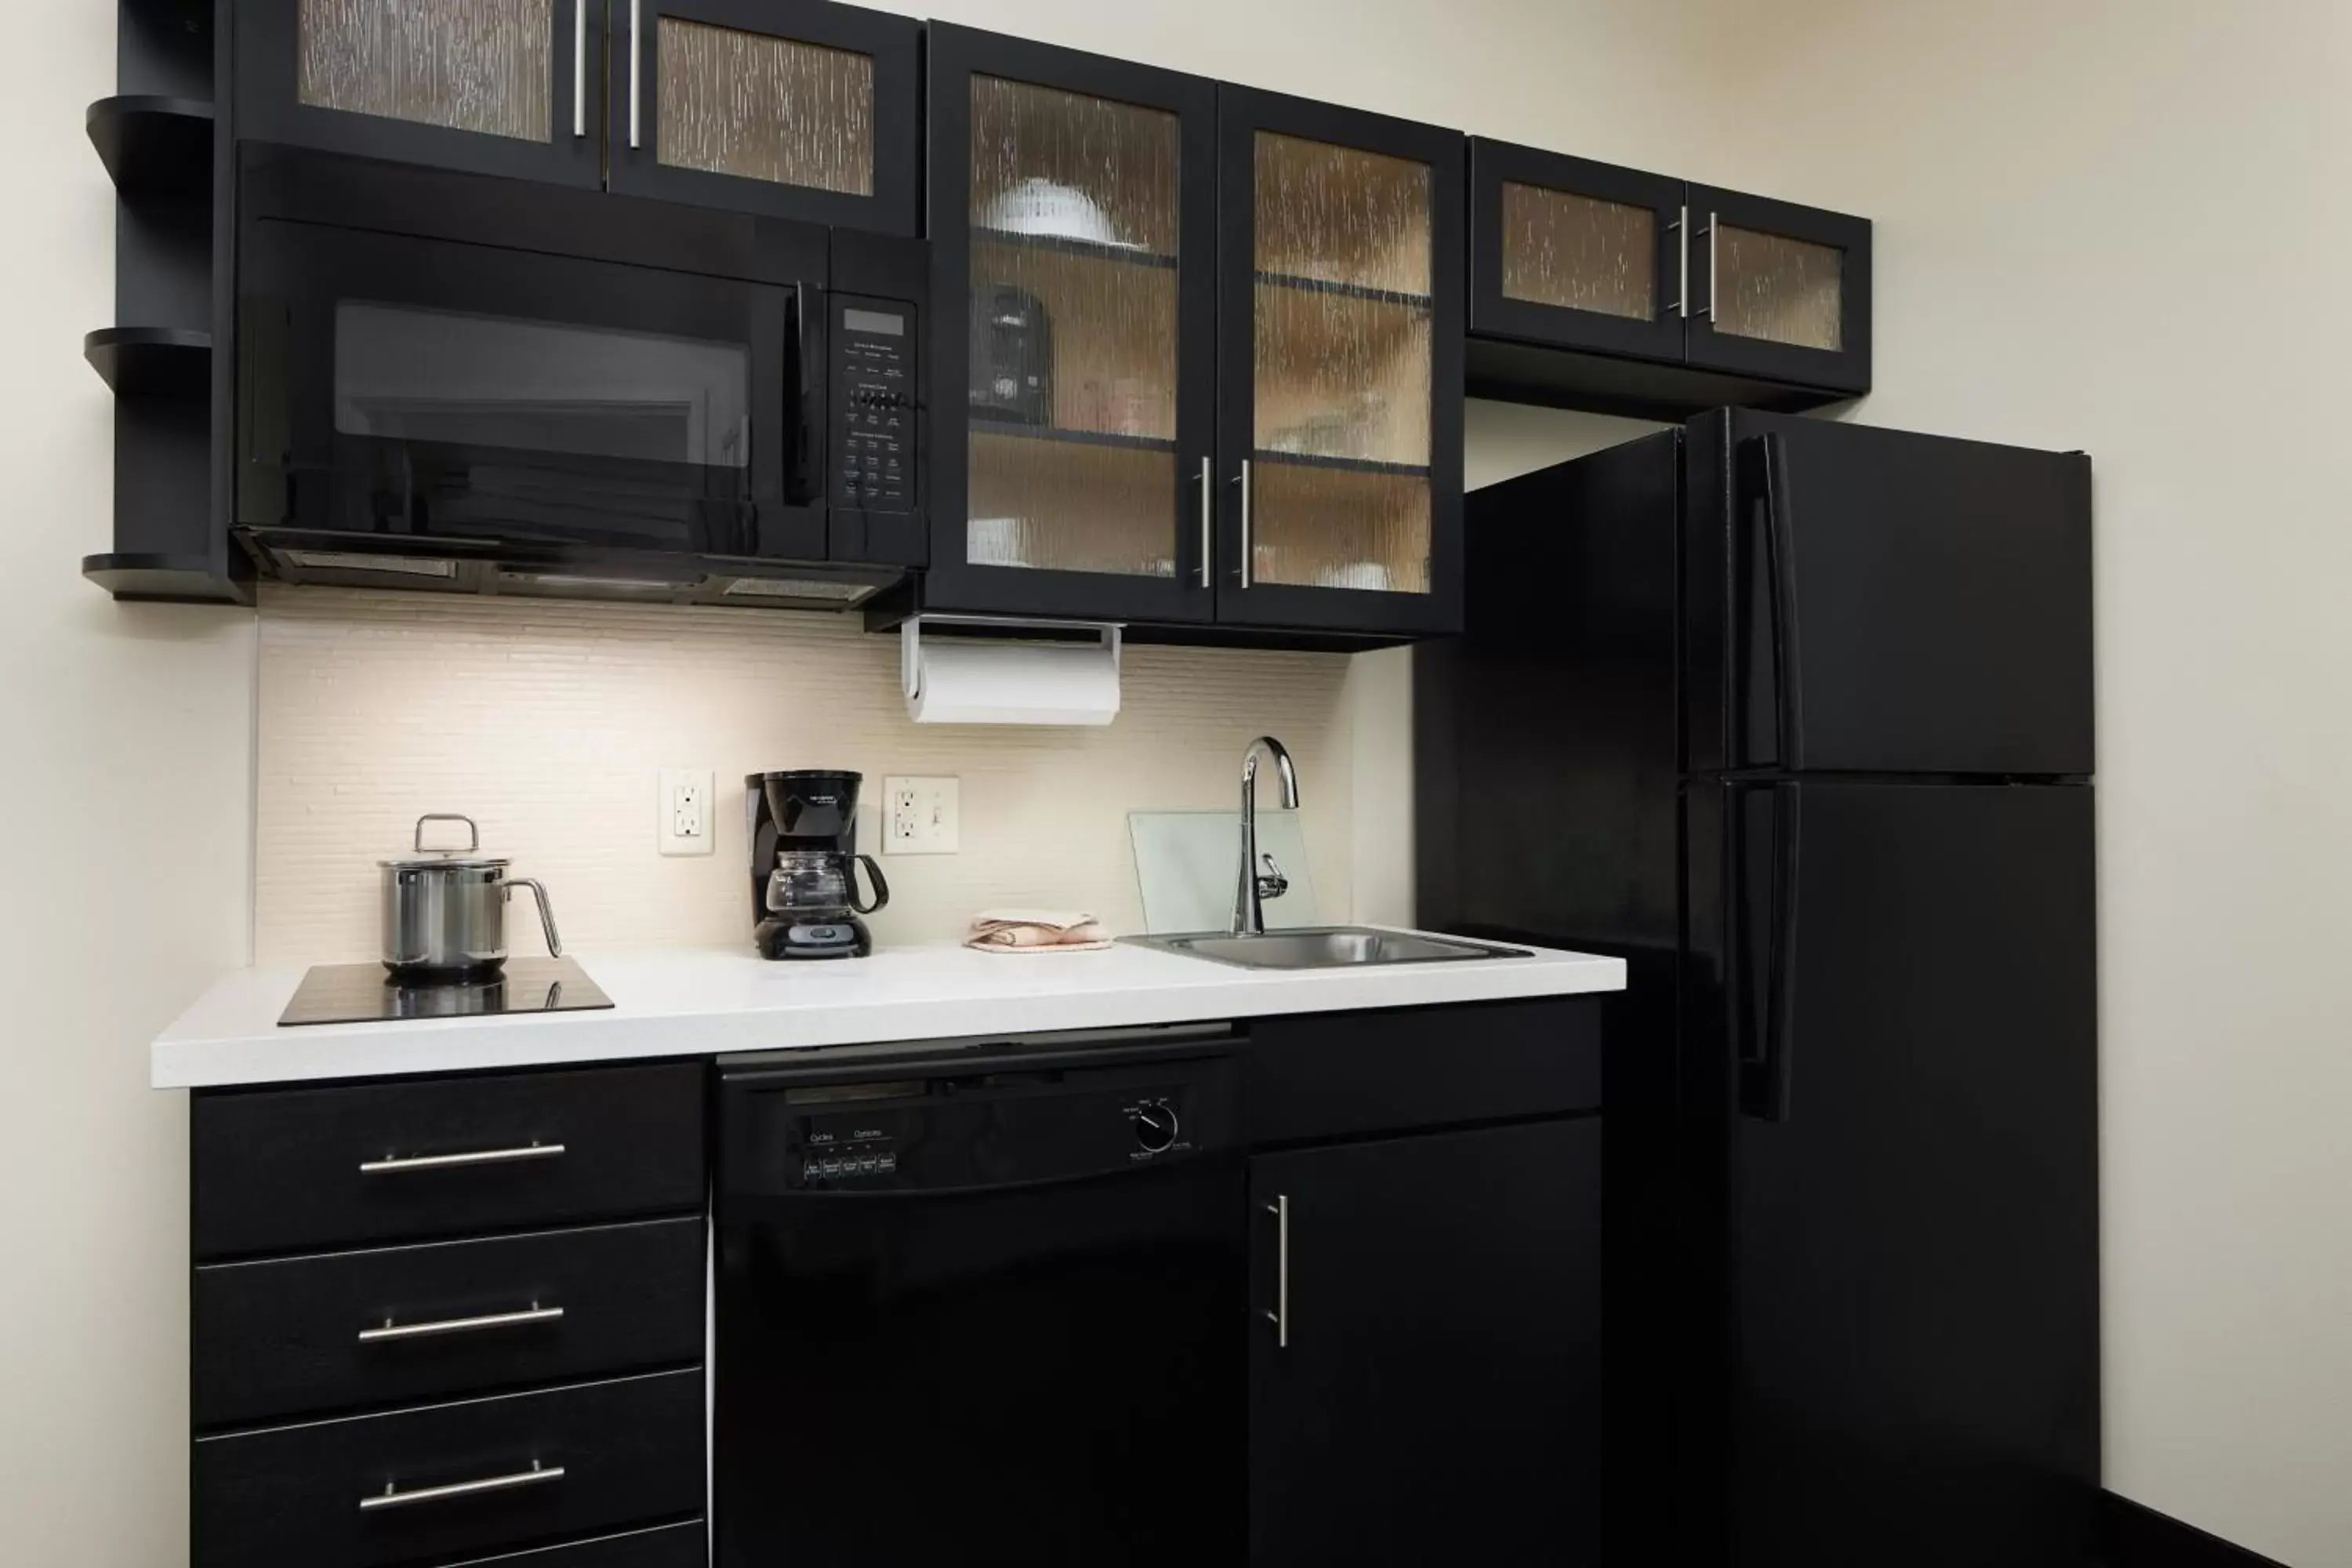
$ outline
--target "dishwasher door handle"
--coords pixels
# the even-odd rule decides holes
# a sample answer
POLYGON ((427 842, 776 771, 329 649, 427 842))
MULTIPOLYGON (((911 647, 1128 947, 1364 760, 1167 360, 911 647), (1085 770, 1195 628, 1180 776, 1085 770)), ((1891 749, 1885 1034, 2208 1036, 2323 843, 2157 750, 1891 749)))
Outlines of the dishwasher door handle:
POLYGON ((1289 1342, 1289 1200, 1287 1194, 1277 1194, 1275 1201, 1265 1205, 1266 1212, 1275 1216, 1276 1224, 1276 1306, 1264 1313, 1276 1327, 1277 1349, 1287 1349, 1289 1342))

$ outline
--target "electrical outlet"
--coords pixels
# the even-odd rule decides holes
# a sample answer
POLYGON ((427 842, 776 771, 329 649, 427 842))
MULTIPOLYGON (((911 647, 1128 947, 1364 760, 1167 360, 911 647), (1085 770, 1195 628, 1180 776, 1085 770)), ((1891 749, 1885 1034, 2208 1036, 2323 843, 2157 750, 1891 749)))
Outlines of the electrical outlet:
POLYGON ((715 816, 713 797, 714 774, 711 770, 664 769, 658 773, 656 806, 657 847, 662 856, 699 856, 713 853, 715 816))
POLYGON ((960 842, 959 779, 950 777, 889 777, 885 779, 884 852, 889 854, 958 854, 960 842))

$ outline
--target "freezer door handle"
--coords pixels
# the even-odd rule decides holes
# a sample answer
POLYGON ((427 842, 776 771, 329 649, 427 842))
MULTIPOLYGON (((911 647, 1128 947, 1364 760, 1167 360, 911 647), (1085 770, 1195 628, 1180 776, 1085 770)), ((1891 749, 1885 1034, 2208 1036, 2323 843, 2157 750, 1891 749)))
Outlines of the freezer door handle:
MULTIPOLYGON (((1769 764, 1794 770, 1803 765, 1798 752, 1801 695, 1796 679, 1797 634, 1792 541, 1790 535, 1789 458, 1784 437, 1775 432, 1742 440, 1738 469, 1743 480, 1742 527, 1754 523, 1758 551, 1748 556, 1746 572, 1750 579, 1760 571, 1769 674, 1770 725, 1774 755, 1769 758, 1746 756, 1748 765, 1769 764)), ((1742 603, 1755 614, 1750 582, 1741 581, 1742 603)), ((1738 692, 1743 727, 1750 690, 1738 692)), ((1741 657, 1752 650, 1754 628, 1749 627, 1741 657)), ((1743 754, 1752 747, 1743 742, 1743 754)))
POLYGON ((1797 784, 1781 784, 1733 790, 1729 806, 1731 871, 1729 890, 1736 981, 1732 988, 1733 1037, 1738 1043, 1738 1090, 1740 1113, 1753 1120, 1778 1123, 1790 1119, 1801 836, 1801 804, 1797 784), (1752 893, 1746 823, 1748 799, 1759 795, 1769 798, 1769 846, 1763 921, 1750 918, 1752 893), (1761 975, 1752 948, 1759 923, 1762 926, 1761 975))

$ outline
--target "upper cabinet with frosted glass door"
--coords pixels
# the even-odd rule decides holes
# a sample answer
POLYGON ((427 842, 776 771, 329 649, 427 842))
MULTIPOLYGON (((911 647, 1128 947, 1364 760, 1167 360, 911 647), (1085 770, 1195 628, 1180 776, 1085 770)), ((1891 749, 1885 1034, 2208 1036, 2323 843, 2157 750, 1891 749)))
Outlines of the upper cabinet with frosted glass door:
POLYGON ((1464 292, 1464 141, 1458 132, 1228 85, 1220 89, 1219 620, 1241 625, 1404 635, 1444 633, 1460 627, 1464 292))
POLYGON ((1213 619, 1215 323, 1215 87, 1204 79, 982 31, 935 23, 928 36, 929 226, 932 259, 934 424, 930 568, 922 590, 925 609, 1182 624, 1213 619))
POLYGON ((1722 405, 1799 410, 1862 393, 1870 387, 1871 227, 1867 220, 1475 137, 1471 142, 1469 391, 1480 395, 1666 417, 1722 405))
POLYGON ((235 8, 237 135, 394 161, 614 191, 903 234, 916 232, 920 24, 907 18, 817 0, 244 0, 235 8))

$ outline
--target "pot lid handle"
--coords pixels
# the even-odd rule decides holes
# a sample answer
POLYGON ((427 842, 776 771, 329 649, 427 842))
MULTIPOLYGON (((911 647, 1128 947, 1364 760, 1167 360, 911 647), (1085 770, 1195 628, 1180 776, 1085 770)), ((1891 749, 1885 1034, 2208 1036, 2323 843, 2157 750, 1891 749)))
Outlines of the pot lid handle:
MULTIPOLYGON (((417 818, 413 844, 414 849, 418 853, 426 853, 422 843, 425 823, 436 821, 465 823, 469 832, 469 841, 465 853, 478 853, 479 844, 478 827, 470 817, 460 814, 440 813, 428 813, 417 818)), ((432 853, 454 853, 457 851, 442 850, 432 853)))

